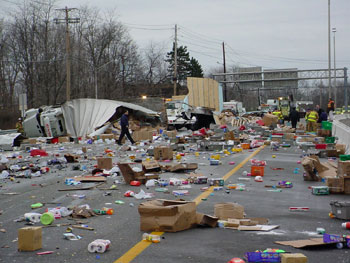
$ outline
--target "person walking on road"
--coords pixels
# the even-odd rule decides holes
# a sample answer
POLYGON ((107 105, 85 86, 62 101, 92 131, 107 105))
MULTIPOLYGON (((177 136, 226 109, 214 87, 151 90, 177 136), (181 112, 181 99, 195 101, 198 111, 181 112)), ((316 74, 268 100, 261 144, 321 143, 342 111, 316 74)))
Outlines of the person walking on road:
POLYGON ((308 109, 308 111, 305 118, 307 123, 307 128, 305 129, 309 132, 315 132, 317 129, 317 121, 319 117, 317 112, 314 110, 308 109))
POLYGON ((133 144, 135 143, 129 132, 129 127, 128 116, 129 112, 127 111, 125 111, 120 120, 121 129, 121 133, 118 141, 118 145, 122 145, 122 140, 124 137, 126 135, 130 142, 133 144))
POLYGON ((293 107, 290 113, 289 118, 291 122, 292 126, 292 128, 296 128, 297 124, 300 120, 299 112, 297 111, 295 107, 293 107))

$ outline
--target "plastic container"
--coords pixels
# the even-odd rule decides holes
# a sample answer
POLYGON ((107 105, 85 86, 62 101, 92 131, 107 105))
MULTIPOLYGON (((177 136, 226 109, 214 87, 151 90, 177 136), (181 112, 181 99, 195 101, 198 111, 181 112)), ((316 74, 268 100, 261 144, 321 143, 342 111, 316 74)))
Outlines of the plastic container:
POLYGON ((335 137, 326 137, 325 139, 325 143, 329 144, 330 143, 334 143, 335 141, 335 137))
POLYGON ((26 221, 28 222, 39 223, 40 221, 40 219, 42 215, 39 213, 25 213, 24 216, 26 221))
POLYGON ((329 187, 327 186, 312 186, 312 194, 317 195, 329 195, 329 187))
POLYGON ((350 218, 350 202, 340 201, 331 201, 330 204, 332 209, 332 213, 338 218, 340 219, 349 220, 350 218))
POLYGON ((322 125, 321 123, 322 127, 322 129, 327 130, 332 130, 332 123, 327 121, 322 121, 322 125))
POLYGON ((92 242, 88 245, 88 251, 91 253, 103 253, 108 250, 111 243, 110 240, 108 240, 98 239, 92 242))
POLYGON ((350 222, 344 222, 346 223, 342 223, 342 228, 350 230, 350 222))
POLYGON ((244 150, 249 149, 250 149, 250 144, 248 143, 242 143, 241 145, 242 149, 246 149, 244 150))
POLYGON ((43 213, 40 219, 40 222, 44 225, 49 225, 53 223, 54 219, 54 214, 53 214, 50 212, 45 212, 47 213, 43 213))
POLYGON ((154 235, 146 233, 144 233, 142 237, 143 240, 148 241, 154 243, 159 243, 161 241, 161 237, 158 235, 154 235))
POLYGON ((315 147, 315 149, 326 149, 327 148, 327 144, 316 144, 315 147))
POLYGON ((264 174, 264 166, 251 166, 251 176, 262 176, 263 178, 264 174))
POLYGON ((340 156, 340 161, 349 161, 350 159, 350 155, 340 155, 339 158, 340 156))

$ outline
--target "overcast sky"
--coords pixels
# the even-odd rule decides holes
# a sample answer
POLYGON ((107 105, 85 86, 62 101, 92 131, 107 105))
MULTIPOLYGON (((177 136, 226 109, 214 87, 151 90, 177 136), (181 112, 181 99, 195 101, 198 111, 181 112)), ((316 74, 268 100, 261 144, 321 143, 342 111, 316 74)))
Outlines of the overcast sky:
MULTIPOLYGON (((222 42, 225 42, 226 50, 226 61, 228 65, 251 66, 262 66, 266 68, 291 68, 295 67, 303 69, 328 68, 328 0, 183 0, 171 1, 165 0, 60 0, 60 6, 77 7, 84 5, 97 8, 104 12, 115 10, 119 20, 129 26, 131 36, 141 49, 148 45, 150 41, 162 42, 170 51, 174 35, 174 24, 178 25, 179 45, 187 45, 190 55, 198 59, 206 72, 211 68, 222 66, 222 42)), ((336 27, 336 53, 337 67, 350 67, 350 14, 350 0, 331 0, 331 27, 336 27)), ((333 32, 332 34, 332 68, 333 66, 333 32)), ((0 0, 2 4, 9 0, 0 0)))

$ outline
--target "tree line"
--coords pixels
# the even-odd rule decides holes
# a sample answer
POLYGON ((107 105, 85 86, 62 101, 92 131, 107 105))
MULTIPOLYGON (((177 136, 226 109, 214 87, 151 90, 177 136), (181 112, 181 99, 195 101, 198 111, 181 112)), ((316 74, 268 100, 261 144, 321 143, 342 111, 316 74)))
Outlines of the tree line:
MULTIPOLYGON (((167 47, 159 43, 151 42, 145 49, 140 50, 128 31, 127 27, 113 14, 101 14, 99 10, 84 6, 69 12, 70 17, 79 17, 79 23, 69 24, 71 59, 71 99, 80 98, 95 98, 95 88, 98 87, 98 98, 120 100, 143 94, 162 96, 172 96, 173 79, 174 47, 170 52, 166 52, 167 47)), ((18 113, 18 94, 26 92, 28 108, 65 103, 66 97, 66 25, 62 23, 55 23, 55 17, 64 22, 64 12, 57 10, 56 0, 46 0, 44 1, 25 1, 9 12, 7 18, 0 20, 0 107, 7 112, 12 111, 18 113)), ((178 80, 179 86, 187 76, 203 76, 202 68, 198 61, 189 55, 185 46, 179 46, 178 51, 178 80)))

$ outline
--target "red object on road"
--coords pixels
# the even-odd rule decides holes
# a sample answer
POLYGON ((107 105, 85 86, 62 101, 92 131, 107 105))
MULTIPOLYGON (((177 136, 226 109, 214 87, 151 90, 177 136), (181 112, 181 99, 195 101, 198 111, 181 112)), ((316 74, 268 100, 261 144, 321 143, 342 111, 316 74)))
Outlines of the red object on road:
POLYGON ((292 211, 309 211, 310 210, 309 207, 289 207, 289 210, 292 211))
POLYGON ((37 149, 33 149, 32 151, 31 149, 30 156, 48 156, 48 154, 45 150, 37 149))
POLYGON ((141 184, 141 182, 139 181, 131 181, 130 184, 132 186, 140 186, 141 184))
POLYGON ((232 259, 226 263, 245 263, 245 261, 243 259, 239 258, 234 258, 232 259))
POLYGON ((316 144, 315 149, 326 149, 327 148, 327 144, 316 144))
POLYGON ((43 255, 52 254, 55 252, 53 251, 44 251, 46 252, 41 252, 35 253, 38 255, 43 255))

